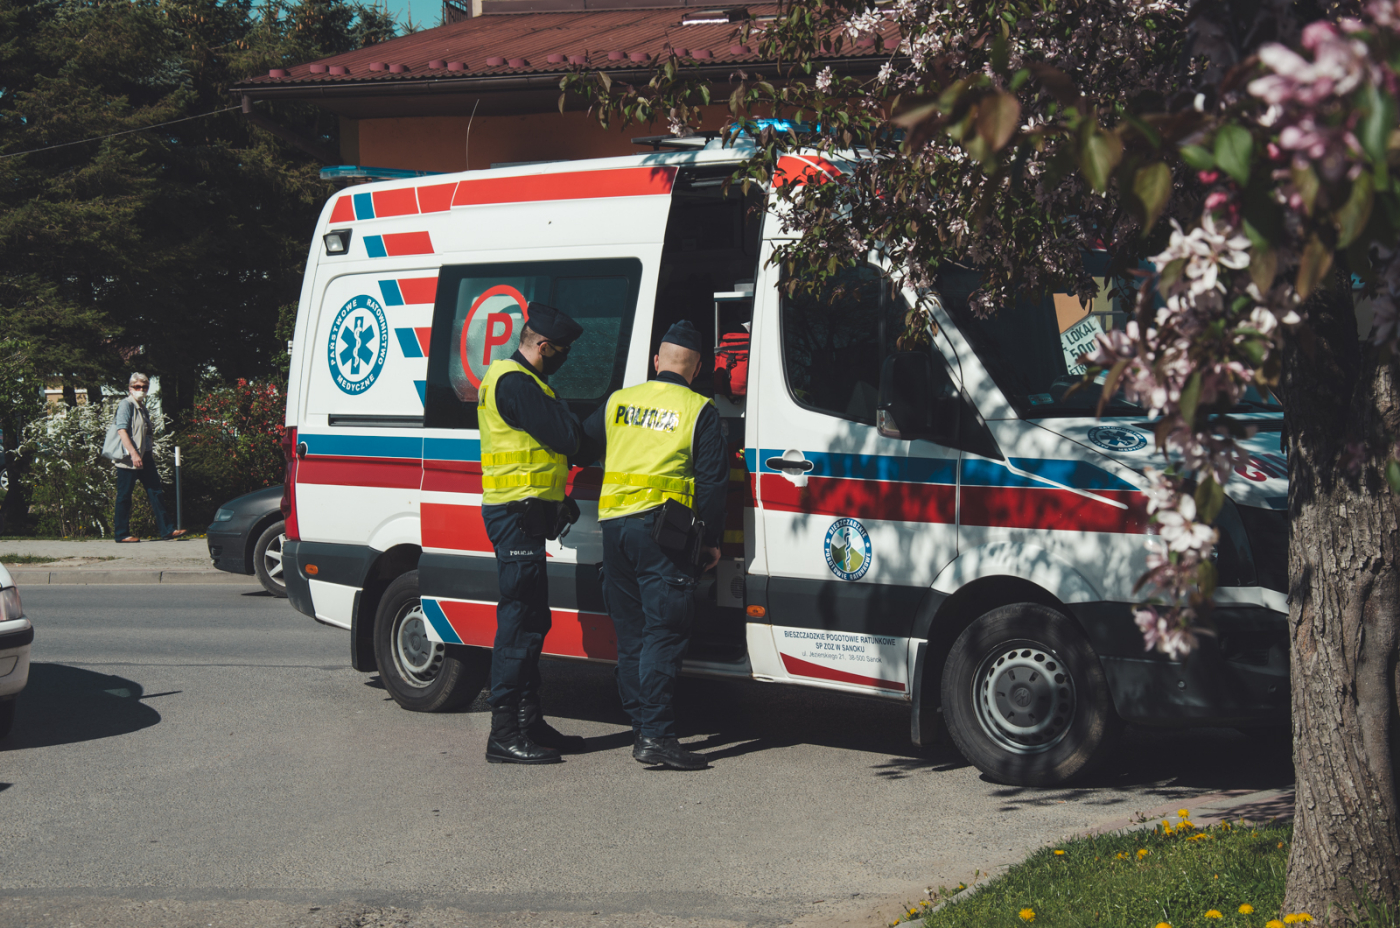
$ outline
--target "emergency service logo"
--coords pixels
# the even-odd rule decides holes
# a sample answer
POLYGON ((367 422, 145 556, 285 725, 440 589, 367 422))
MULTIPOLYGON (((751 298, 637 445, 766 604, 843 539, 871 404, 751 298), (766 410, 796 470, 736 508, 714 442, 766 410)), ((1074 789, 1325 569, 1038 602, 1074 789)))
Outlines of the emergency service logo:
POLYGON ((871 562, 872 551, 870 539, 863 525, 857 519, 843 518, 833 523, 826 534, 824 544, 827 564, 834 574, 844 580, 855 581, 863 577, 868 570, 871 562))
POLYGON ((1086 435, 1092 443, 1098 447, 1111 452, 1135 452, 1147 446, 1147 439, 1142 433, 1129 428, 1118 426, 1102 426, 1091 428, 1086 435))
POLYGON ((367 294, 353 297, 340 309, 332 325, 328 348, 329 369, 333 380, 343 392, 353 395, 362 394, 372 386, 382 371, 388 353, 387 320, 381 304, 367 294))

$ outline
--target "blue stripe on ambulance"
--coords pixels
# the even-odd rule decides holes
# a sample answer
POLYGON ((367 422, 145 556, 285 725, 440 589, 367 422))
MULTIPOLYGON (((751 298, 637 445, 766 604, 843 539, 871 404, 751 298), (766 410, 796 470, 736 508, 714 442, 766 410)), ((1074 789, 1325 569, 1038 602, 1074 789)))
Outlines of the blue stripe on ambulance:
POLYGON ((425 597, 420 599, 422 611, 438 636, 445 644, 461 644, 462 640, 453 629, 447 619, 441 607, 436 600, 425 597))
POLYGON ((406 459, 422 459, 424 439, 415 437, 360 435, 336 435, 299 433, 298 440, 307 443, 307 455, 406 459))
POLYGON ((396 328, 394 331, 405 358, 420 358, 424 356, 413 328, 396 328))
MULTIPOLYGON (((803 451, 804 456, 813 466, 807 476, 897 482, 953 485, 957 478, 957 461, 951 459, 872 455, 803 451)), ((1073 489, 1137 491, 1138 487, 1086 461, 1046 459, 1013 458, 1008 461, 1016 469, 1073 489)), ((1045 483, 1013 472, 1002 462, 978 458, 965 458, 962 463, 963 485, 1020 488, 1044 487, 1045 483)), ((781 473, 780 469, 767 466, 768 459, 783 456, 780 449, 760 449, 752 456, 753 449, 746 449, 746 458, 752 471, 756 468, 763 473, 781 473)))
POLYGON ((405 305, 405 301, 403 297, 399 286, 397 280, 380 280, 379 285, 385 306, 400 306, 405 305))
POLYGON ((356 217, 357 220, 372 219, 375 217, 372 195, 368 193, 353 194, 353 199, 356 217))
POLYGON ((479 461, 481 456, 479 439, 434 438, 430 437, 425 439, 424 455, 426 459, 438 461, 455 461, 472 462, 479 461))
POLYGON ((384 246, 382 236, 375 235, 373 236, 365 236, 363 240, 365 245, 368 257, 375 258, 387 257, 387 252, 384 246))

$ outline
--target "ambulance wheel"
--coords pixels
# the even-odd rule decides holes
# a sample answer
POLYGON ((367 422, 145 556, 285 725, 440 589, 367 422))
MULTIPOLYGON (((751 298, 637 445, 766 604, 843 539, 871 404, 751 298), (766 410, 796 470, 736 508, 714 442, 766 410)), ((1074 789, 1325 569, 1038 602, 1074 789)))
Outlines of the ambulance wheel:
POLYGON ((1120 726, 1099 659, 1072 620, 1055 610, 1038 604, 1023 603, 997 608, 980 617, 959 635, 946 659, 941 688, 943 715, 952 739, 965 758, 994 780, 1020 786, 1053 787, 1085 774, 1104 759, 1120 726))
POLYGON ((374 626, 374 651, 382 682, 394 700, 406 710, 422 712, 444 712, 467 706, 484 687, 490 675, 490 650, 433 642, 428 635, 428 622, 421 605, 417 571, 411 571, 391 581, 380 602, 374 626))

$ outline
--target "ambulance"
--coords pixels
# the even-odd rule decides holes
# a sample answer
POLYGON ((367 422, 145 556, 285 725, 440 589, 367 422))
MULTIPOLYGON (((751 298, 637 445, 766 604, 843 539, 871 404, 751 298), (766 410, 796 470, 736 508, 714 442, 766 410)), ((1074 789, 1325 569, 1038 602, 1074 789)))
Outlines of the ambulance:
MULTIPOLYGON (((378 676, 404 709, 444 711, 468 704, 486 684, 495 629, 496 567, 484 526, 476 390, 491 361, 513 353, 532 300, 564 309, 586 330, 550 386, 582 418, 618 389, 647 380, 662 333, 688 318, 713 346, 694 388, 714 397, 732 456, 721 564, 702 579, 687 674, 821 688, 909 706, 912 742, 927 745, 947 733, 969 761, 999 782, 1047 787, 1083 775, 1108 754, 1121 725, 1275 727, 1288 725, 1287 488, 1280 407, 1253 393, 1232 415, 1257 427, 1220 517, 1213 633, 1184 661, 1147 651, 1131 615, 1149 552, 1162 545, 1146 514, 1144 469, 1163 466, 1145 410, 1115 395, 1097 418, 1098 389, 1084 389, 1078 358, 1095 332, 1122 325, 1127 315, 1107 295, 1087 307, 1065 294, 1003 308, 986 320, 968 310, 976 271, 946 270, 933 294, 932 350, 895 352, 904 316, 919 295, 901 288, 875 256, 822 287, 789 288, 772 256, 788 237, 774 191, 726 185, 745 151, 697 139, 629 157, 526 165, 352 186, 330 198, 315 229, 296 321, 288 391, 285 570, 289 600, 303 614, 347 631, 352 666, 378 676)), ((543 647, 549 658, 614 662, 617 646, 601 590, 600 462, 570 470, 569 489, 583 516, 547 550, 552 626, 543 647)), ((811 155, 785 158, 777 183, 816 183, 839 175, 843 163, 811 155)))

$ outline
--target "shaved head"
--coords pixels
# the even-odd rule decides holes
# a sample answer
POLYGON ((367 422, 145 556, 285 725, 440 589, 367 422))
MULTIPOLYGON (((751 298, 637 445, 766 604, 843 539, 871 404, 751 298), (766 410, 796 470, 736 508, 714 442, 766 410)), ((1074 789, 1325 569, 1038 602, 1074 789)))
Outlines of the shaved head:
POLYGON ((699 372, 700 353, 670 342, 662 342, 654 359, 657 374, 669 371, 680 375, 690 384, 699 372))

